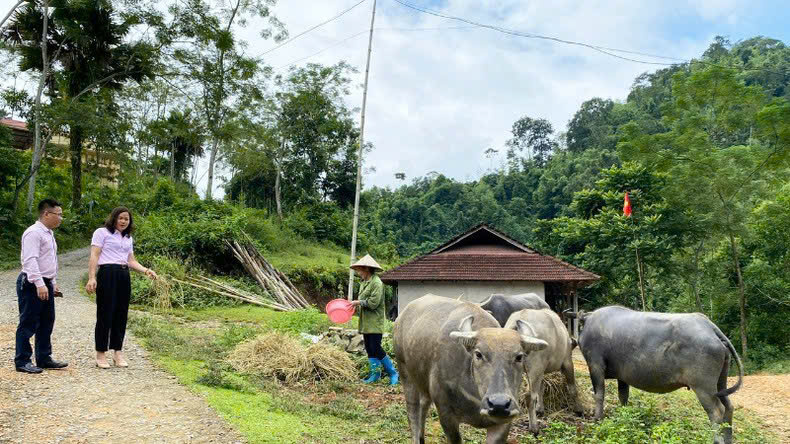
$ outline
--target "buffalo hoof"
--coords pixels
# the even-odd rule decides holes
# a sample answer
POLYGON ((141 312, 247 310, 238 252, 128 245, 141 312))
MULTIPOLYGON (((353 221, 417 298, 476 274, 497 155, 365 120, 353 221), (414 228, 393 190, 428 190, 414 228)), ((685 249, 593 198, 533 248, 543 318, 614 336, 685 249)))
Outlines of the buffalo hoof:
POLYGON ((541 421, 537 420, 534 424, 530 423, 529 426, 529 430, 534 436, 538 436, 540 432, 541 426, 541 421))

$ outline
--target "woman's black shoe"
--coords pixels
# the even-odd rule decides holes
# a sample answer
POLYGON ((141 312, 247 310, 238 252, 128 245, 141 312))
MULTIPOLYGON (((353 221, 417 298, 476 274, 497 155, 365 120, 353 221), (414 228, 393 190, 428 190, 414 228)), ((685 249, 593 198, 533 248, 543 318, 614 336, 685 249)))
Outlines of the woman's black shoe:
POLYGON ((28 363, 23 366, 19 367, 16 367, 16 371, 19 372, 35 374, 41 373, 43 371, 42 368, 35 366, 31 363, 28 363))

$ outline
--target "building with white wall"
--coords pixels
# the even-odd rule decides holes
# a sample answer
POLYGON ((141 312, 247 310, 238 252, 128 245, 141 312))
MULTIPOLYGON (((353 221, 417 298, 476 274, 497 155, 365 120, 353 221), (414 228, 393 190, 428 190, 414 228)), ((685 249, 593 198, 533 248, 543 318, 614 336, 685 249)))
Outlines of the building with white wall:
POLYGON ((431 294, 480 303, 495 293, 507 295, 535 293, 543 297, 553 309, 559 312, 566 308, 578 307, 576 290, 600 279, 597 275, 550 256, 541 254, 485 224, 481 224, 456 237, 425 255, 381 274, 383 283, 396 287, 398 311, 402 311, 408 303, 427 294, 431 294))

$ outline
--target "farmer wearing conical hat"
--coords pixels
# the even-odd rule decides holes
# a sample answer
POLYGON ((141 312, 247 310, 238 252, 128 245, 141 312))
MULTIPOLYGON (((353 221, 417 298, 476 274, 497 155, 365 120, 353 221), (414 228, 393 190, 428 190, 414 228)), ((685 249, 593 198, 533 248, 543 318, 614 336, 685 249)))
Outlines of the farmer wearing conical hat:
POLYGON ((352 305, 360 307, 359 316, 359 331, 363 336, 365 349, 369 359, 370 374, 363 382, 372 383, 379 380, 382 365, 390 377, 390 385, 397 385, 399 377, 392 361, 386 354, 381 345, 386 322, 385 313, 385 304, 384 285, 376 273, 383 270, 379 265, 369 254, 350 266, 361 279, 358 300, 352 301, 352 305))

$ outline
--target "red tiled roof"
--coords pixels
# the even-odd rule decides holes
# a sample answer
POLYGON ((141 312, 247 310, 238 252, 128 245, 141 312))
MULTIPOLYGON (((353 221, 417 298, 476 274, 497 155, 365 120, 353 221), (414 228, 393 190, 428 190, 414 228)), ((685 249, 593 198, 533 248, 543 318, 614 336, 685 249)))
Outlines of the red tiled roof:
POLYGON ((24 130, 27 131, 27 124, 28 123, 20 121, 11 119, 2 118, 4 119, 0 119, 0 124, 8 127, 20 130, 24 130))
POLYGON ((550 256, 541 254, 484 225, 480 225, 441 246, 432 252, 384 273, 380 275, 382 280, 389 283, 418 280, 435 281, 492 281, 497 280, 520 281, 568 282, 591 283, 601 278, 597 275, 550 256))

